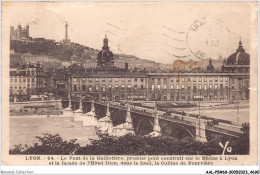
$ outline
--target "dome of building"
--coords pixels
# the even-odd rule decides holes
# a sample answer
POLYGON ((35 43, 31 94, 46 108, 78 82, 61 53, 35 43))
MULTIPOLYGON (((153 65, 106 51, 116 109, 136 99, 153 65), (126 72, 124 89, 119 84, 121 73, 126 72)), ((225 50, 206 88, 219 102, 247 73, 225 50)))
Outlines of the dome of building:
POLYGON ((250 55, 248 53, 247 54, 243 48, 241 40, 239 43, 239 46, 235 53, 234 53, 228 57, 227 62, 228 65, 249 65, 250 63, 250 55))
POLYGON ((113 59, 113 53, 109 50, 101 50, 98 54, 98 58, 102 59, 107 60, 113 59))
POLYGON ((114 63, 113 54, 109 49, 108 44, 108 40, 106 36, 105 37, 103 40, 103 46, 101 51, 99 52, 97 57, 98 61, 98 67, 103 68, 109 68, 114 67, 114 63))

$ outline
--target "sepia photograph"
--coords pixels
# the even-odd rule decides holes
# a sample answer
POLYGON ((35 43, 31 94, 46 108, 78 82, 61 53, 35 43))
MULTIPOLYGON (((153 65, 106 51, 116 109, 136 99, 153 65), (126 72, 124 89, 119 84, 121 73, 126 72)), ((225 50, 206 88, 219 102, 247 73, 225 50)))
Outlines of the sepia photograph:
MULTIPOLYGON (((2 2, 2 137, 2 151, 7 157, 1 161, 14 164, 21 155, 27 157, 21 161, 43 160, 42 155, 115 156, 105 160, 121 160, 119 156, 141 156, 137 158, 124 158, 125 162, 119 165, 132 165, 131 160, 142 160, 142 156, 160 156, 168 156, 202 156, 201 160, 211 160, 210 156, 224 155, 226 161, 232 161, 236 165, 247 164, 250 158, 251 165, 257 163, 257 135, 258 58, 257 54, 258 44, 257 22, 258 6, 257 2, 207 2, 2 2), (248 156, 242 160, 238 156, 248 156)), ((211 165, 204 162, 189 162, 189 165, 211 165)), ((61 165, 72 165, 60 158, 61 165)), ((87 165, 110 165, 101 163, 93 162, 87 165)), ((164 165, 179 165, 168 161, 164 165)), ((157 165, 152 163, 147 165, 157 165)))

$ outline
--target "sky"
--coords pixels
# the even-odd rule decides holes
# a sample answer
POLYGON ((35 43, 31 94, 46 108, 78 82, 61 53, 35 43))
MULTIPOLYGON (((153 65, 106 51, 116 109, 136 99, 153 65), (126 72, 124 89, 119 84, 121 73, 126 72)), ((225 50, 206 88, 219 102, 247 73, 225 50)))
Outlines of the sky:
POLYGON ((103 44, 103 39, 106 34, 108 36, 110 49, 113 53, 120 54, 134 55, 141 58, 159 62, 171 64, 177 59, 185 60, 194 59, 206 59, 208 58, 217 59, 220 55, 225 58, 234 53, 238 46, 240 37, 246 52, 250 53, 250 47, 254 41, 256 34, 252 32, 257 24, 257 4, 253 2, 147 2, 7 2, 2 5, 4 23, 5 27, 12 25, 16 27, 20 23, 23 27, 28 23, 30 26, 30 36, 34 38, 39 37, 60 41, 64 39, 65 35, 65 22, 68 21, 68 36, 71 41, 96 49, 101 49, 103 44))

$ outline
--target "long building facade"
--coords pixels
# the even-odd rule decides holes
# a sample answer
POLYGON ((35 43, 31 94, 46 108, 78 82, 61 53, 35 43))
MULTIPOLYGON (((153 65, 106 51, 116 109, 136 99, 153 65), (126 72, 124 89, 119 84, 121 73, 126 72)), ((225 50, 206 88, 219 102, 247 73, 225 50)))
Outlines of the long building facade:
POLYGON ((207 71, 201 72, 187 72, 165 71, 146 71, 128 70, 127 63, 124 69, 114 67, 113 62, 113 53, 109 51, 108 40, 105 36, 103 49, 98 55, 98 67, 94 69, 87 69, 82 72, 79 71, 70 77, 68 92, 77 97, 87 96, 96 100, 138 100, 161 101, 189 101, 193 100, 208 101, 224 101, 247 100, 249 99, 249 75, 250 67, 249 63, 250 57, 245 51, 242 46, 242 41, 239 42, 239 46, 236 53, 232 54, 228 59, 223 62, 222 70, 214 71, 214 67, 210 59, 207 71))

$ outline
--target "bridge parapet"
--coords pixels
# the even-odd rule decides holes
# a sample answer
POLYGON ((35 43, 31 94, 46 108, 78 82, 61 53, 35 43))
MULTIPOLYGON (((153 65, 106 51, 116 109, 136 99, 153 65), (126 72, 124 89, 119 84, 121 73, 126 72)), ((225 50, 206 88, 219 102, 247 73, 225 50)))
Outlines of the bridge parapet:
MULTIPOLYGON (((205 142, 207 141, 206 136, 206 131, 210 131, 215 132, 222 135, 229 135, 233 137, 239 137, 241 134, 240 128, 236 128, 230 124, 229 125, 231 126, 225 126, 220 123, 216 123, 212 120, 214 119, 210 119, 203 117, 198 118, 198 115, 188 115, 184 112, 180 112, 176 111, 173 113, 168 114, 164 111, 161 111, 157 110, 157 120, 163 120, 172 122, 177 123, 183 126, 187 126, 192 127, 194 128, 196 132, 196 136, 195 138, 200 141, 205 142)), ((128 109, 130 105, 122 105, 119 103, 115 102, 111 102, 110 104, 110 108, 117 108, 117 109, 126 111, 127 116, 128 115, 131 113, 139 114, 142 115, 154 118, 154 124, 156 123, 155 120, 156 118, 154 114, 155 110, 155 109, 146 108, 137 106, 131 106, 131 109, 129 114, 129 109, 128 109)), ((98 102, 94 102, 101 105, 106 105, 106 103, 98 102)))

